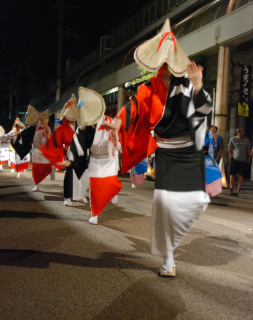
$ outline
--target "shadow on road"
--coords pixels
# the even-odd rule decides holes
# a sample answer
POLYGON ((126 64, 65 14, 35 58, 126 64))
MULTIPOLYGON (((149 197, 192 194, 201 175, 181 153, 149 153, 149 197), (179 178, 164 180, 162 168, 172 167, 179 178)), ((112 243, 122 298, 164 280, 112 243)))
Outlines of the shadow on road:
MULTIPOLYGON (((51 263, 55 263, 67 265, 84 267, 93 268, 106 268, 127 269, 150 270, 150 268, 138 263, 130 260, 132 259, 136 259, 139 257, 121 253, 105 252, 97 259, 90 258, 67 254, 51 252, 46 252, 34 250, 10 249, 0 249, 0 265, 3 265, 19 267, 40 268, 48 268, 51 263)), ((156 269, 152 269, 152 271, 156 272, 156 269)))
POLYGON ((199 266, 210 266, 225 265, 236 259, 241 255, 235 251, 241 248, 237 241, 226 238, 210 236, 206 236, 192 241, 189 245, 183 245, 178 248, 175 253, 177 254, 176 260, 185 262, 193 264, 199 266))

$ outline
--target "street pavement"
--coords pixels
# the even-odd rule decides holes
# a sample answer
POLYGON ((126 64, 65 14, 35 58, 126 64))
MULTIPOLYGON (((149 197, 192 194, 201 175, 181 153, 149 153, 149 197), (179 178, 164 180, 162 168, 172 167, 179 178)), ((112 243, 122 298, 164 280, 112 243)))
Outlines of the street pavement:
POLYGON ((31 170, 21 174, 21 179, 17 179, 6 166, 0 175, 0 320, 112 320, 168 320, 172 319, 207 320, 238 319, 253 320, 253 189, 251 183, 247 183, 245 194, 230 194, 225 190, 220 196, 213 198, 207 210, 193 226, 191 230, 175 253, 177 276, 173 278, 161 278, 156 275, 162 261, 160 257, 150 256, 150 219, 154 182, 146 181, 132 190, 129 177, 120 177, 123 187, 120 193, 118 207, 109 203, 99 218, 99 225, 89 225, 90 210, 89 205, 73 201, 73 207, 63 207, 63 183, 64 173, 57 172, 54 182, 48 177, 41 183, 40 192, 32 192, 33 184, 31 170))

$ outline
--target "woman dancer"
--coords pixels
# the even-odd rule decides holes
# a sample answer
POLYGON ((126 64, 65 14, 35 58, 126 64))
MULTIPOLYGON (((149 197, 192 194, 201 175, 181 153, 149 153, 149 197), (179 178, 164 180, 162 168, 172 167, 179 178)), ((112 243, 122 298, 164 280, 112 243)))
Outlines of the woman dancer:
POLYGON ((104 208, 110 201, 114 204, 118 203, 117 193, 121 190, 122 185, 118 178, 118 149, 120 149, 120 144, 118 138, 112 143, 110 131, 103 128, 107 124, 112 123, 112 119, 104 114, 105 110, 105 103, 103 98, 99 94, 92 90, 81 87, 78 90, 79 97, 78 108, 78 128, 67 154, 67 160, 62 164, 66 167, 74 165, 80 154, 84 156, 83 168, 88 168, 90 187, 90 195, 91 217, 88 221, 92 224, 98 224, 98 215, 101 214, 104 208), (86 160, 89 152, 89 162, 86 160))
POLYGON ((211 99, 207 92, 203 91, 202 74, 203 68, 190 61, 180 47, 170 27, 169 19, 165 21, 164 26, 156 36, 140 45, 135 51, 134 57, 137 64, 150 71, 158 71, 157 75, 138 88, 137 94, 130 98, 129 102, 120 110, 114 123, 106 126, 115 134, 119 131, 122 136, 122 168, 123 174, 149 155, 156 149, 156 173, 151 232, 151 253, 164 257, 164 262, 159 271, 158 275, 168 277, 177 275, 174 258, 174 251, 183 239, 193 223, 206 208, 210 200, 205 191, 204 158, 203 149, 206 127, 206 115, 211 112, 211 99), (154 129, 156 136, 156 142, 150 132, 154 129))
MULTIPOLYGON (((69 147, 73 139, 76 127, 77 113, 77 103, 76 96, 72 94, 71 98, 66 102, 60 114, 60 118, 62 122, 50 136, 46 142, 40 148, 40 150, 45 158, 46 157, 51 164, 60 170, 62 170, 62 166, 57 164, 63 162, 66 156, 69 147)), ((88 175, 86 171, 87 167, 82 166, 83 157, 79 157, 76 162, 67 167, 64 178, 64 199, 63 206, 72 206, 72 202, 71 199, 79 201, 83 203, 88 203, 87 197, 88 181, 89 183, 88 175)))

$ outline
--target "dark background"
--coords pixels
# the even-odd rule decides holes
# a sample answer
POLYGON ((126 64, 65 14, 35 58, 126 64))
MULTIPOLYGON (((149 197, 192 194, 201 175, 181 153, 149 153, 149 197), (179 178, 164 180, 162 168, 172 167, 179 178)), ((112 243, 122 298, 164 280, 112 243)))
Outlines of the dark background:
POLYGON ((58 31, 60 23, 60 2, 64 3, 63 18, 63 36, 62 65, 68 60, 73 64, 84 57, 99 46, 100 37, 109 33, 122 22, 150 2, 141 0, 115 1, 59 0, 0 0, 0 123, 5 123, 10 114, 9 105, 13 104, 26 107, 38 93, 41 88, 46 86, 48 82, 56 81, 57 63, 58 31))

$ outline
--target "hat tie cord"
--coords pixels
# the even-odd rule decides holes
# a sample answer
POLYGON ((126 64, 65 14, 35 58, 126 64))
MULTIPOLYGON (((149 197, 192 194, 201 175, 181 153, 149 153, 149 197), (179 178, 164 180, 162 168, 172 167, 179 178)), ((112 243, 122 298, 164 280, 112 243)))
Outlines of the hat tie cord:
POLYGON ((68 101, 66 104, 66 108, 70 107, 71 109, 72 107, 72 101, 68 101))
POLYGON ((173 39, 175 54, 177 50, 176 48, 176 44, 175 37, 172 31, 170 32, 165 32, 162 38, 159 43, 157 51, 159 51, 160 48, 163 42, 167 37, 170 33, 172 36, 172 41, 173 39))

